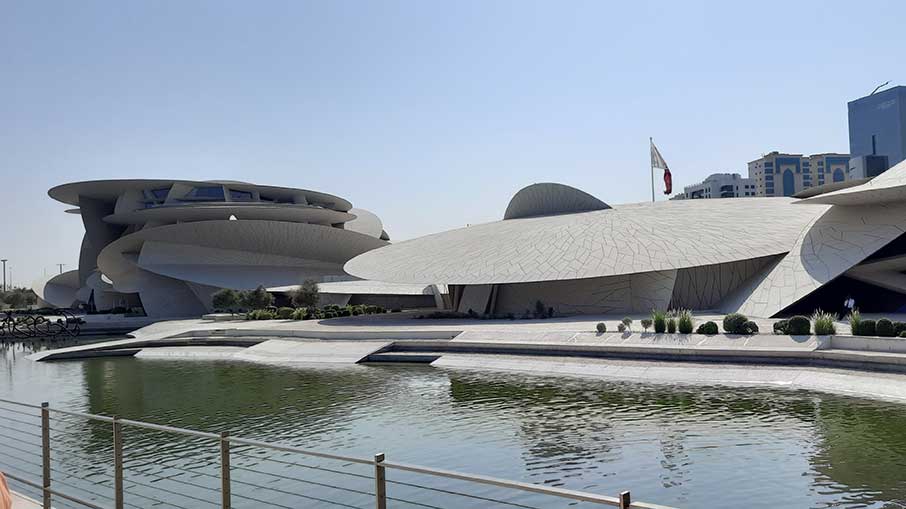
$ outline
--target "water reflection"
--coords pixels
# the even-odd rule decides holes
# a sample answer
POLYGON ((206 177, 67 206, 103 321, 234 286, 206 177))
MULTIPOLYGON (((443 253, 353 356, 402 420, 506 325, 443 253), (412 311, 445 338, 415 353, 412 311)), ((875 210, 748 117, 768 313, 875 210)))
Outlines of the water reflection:
MULTIPOLYGON (((410 366, 353 366, 338 368, 276 367, 242 363, 150 360, 116 358, 49 364, 33 364, 7 349, 0 367, 6 386, 0 386, 0 395, 28 400, 47 399, 70 408, 197 429, 234 434, 365 456, 381 451, 398 460, 606 493, 632 488, 634 498, 683 507, 895 507, 906 502, 906 406, 803 392, 707 387, 671 387, 516 374, 475 372, 410 366)), ((210 444, 134 429, 127 434, 131 468, 147 476, 133 479, 143 483, 169 474, 167 469, 188 468, 216 474, 217 450, 210 444)), ((86 461, 77 468, 103 479, 108 474, 96 459, 110 455, 110 425, 63 424, 57 443, 86 461)), ((268 465, 261 451, 246 451, 237 460, 240 465, 268 465)), ((452 501, 443 507, 476 507, 452 501)), ((139 483, 132 490, 151 496, 139 483)))

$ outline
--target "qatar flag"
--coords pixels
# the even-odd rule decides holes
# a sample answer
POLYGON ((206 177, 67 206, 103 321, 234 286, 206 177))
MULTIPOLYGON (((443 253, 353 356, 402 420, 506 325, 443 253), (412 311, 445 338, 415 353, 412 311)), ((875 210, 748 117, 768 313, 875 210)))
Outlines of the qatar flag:
POLYGON ((663 178, 665 187, 664 194, 668 195, 672 193, 672 175, 666 162, 653 142, 654 141, 650 141, 651 165, 652 168, 659 168, 664 170, 663 178))

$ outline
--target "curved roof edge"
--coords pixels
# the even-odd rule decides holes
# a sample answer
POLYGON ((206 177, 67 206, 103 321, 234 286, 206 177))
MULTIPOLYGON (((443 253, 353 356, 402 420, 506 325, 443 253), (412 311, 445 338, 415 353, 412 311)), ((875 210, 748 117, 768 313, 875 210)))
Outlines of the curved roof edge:
POLYGON ((517 192, 510 201, 504 214, 504 220, 531 217, 576 213, 610 209, 611 207, 597 198, 585 192, 567 185, 556 183, 535 183, 524 188, 517 192))
POLYGON ((81 181, 62 184, 48 190, 48 195, 55 200, 74 206, 79 206, 78 198, 81 193, 92 198, 111 199, 128 190, 180 184, 195 186, 201 186, 215 184, 228 186, 237 190, 253 190, 288 194, 301 193, 313 200, 333 204, 332 209, 345 212, 352 208, 352 203, 338 196, 327 193, 307 189, 253 184, 239 182, 186 180, 176 179, 105 179, 103 180, 81 181))

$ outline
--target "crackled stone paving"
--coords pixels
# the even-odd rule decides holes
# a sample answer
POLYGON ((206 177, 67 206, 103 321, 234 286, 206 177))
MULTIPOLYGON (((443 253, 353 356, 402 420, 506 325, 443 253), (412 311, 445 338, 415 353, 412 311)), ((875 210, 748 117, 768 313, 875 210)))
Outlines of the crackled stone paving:
MULTIPOLYGON (((535 308, 536 302, 563 314, 637 312, 658 308, 720 309, 767 317, 778 313, 857 265, 906 231, 906 161, 867 183, 804 198, 752 198, 673 201, 610 206, 579 190, 558 184, 533 184, 516 194, 508 207, 505 220, 435 234, 370 251, 351 259, 343 269, 357 277, 403 283, 440 283, 450 285, 455 309, 464 295, 469 309, 491 313, 523 313, 535 308)), ((870 283, 877 273, 853 269, 853 276, 870 283)))

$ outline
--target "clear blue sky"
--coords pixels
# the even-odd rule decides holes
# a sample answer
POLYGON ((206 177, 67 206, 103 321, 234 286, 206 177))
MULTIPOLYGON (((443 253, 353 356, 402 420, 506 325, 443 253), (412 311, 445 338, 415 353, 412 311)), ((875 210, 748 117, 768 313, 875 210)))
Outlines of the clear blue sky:
POLYGON ((574 185, 612 203, 643 201, 649 196, 648 137, 653 136, 672 168, 677 189, 716 171, 746 172, 745 163, 772 149, 805 153, 848 150, 846 101, 868 94, 877 83, 906 84, 906 1, 869 2, 537 2, 455 1, 189 2, 179 1, 41 2, 0 0, 0 169, 3 179, 0 228, 0 257, 10 258, 16 283, 28 283, 60 261, 75 269, 83 226, 46 195, 47 188, 69 181, 112 178, 232 179, 321 190, 338 194, 380 215, 395 241, 501 217, 510 196, 527 183, 553 181, 574 185))

